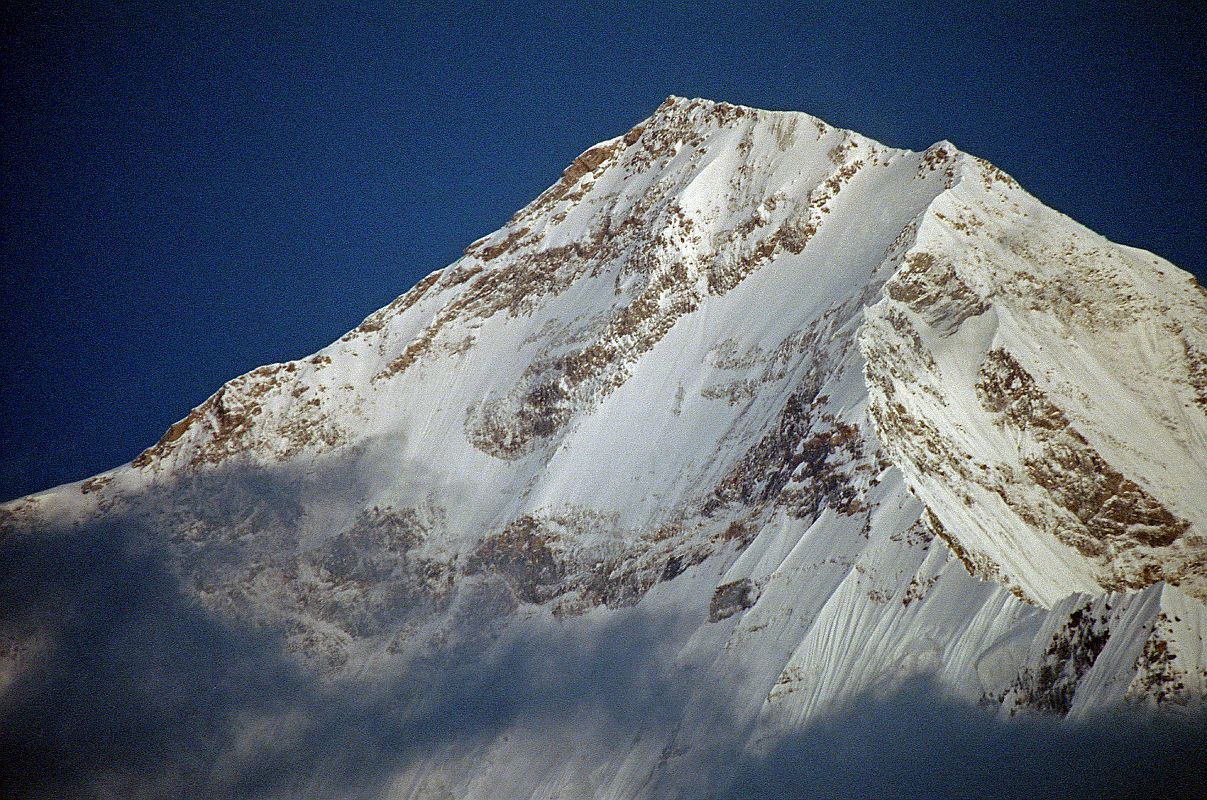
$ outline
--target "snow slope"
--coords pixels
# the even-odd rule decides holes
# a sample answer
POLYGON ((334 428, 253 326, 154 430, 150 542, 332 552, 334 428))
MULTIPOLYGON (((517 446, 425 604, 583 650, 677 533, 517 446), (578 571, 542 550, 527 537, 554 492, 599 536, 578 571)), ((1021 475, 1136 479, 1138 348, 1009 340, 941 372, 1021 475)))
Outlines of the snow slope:
MULTIPOLYGON (((4 505, 0 517, 9 536, 42 536, 119 521, 165 552, 185 588, 213 613, 283 631, 286 649, 330 682, 371 681, 476 637, 595 630, 634 613, 669 620, 658 662, 692 679, 674 722, 616 742, 590 717, 545 727, 517 722, 504 736, 456 745, 404 769, 388 786, 390 796, 692 796, 718 718, 752 753, 867 690, 888 690, 920 675, 1006 716, 1031 708, 1076 717, 1131 702, 1196 713, 1205 697, 1204 614, 1207 580, 1207 299, 1192 277, 1149 253, 1114 244, 1039 203, 999 169, 942 141, 921 153, 889 148, 807 115, 670 97, 646 122, 581 154, 550 189, 463 255, 311 358, 263 367, 228 383, 128 466, 4 505), (550 744, 568 738, 594 742, 571 755, 550 744)), ((8 635, 7 675, 32 669, 31 630, 8 635)))

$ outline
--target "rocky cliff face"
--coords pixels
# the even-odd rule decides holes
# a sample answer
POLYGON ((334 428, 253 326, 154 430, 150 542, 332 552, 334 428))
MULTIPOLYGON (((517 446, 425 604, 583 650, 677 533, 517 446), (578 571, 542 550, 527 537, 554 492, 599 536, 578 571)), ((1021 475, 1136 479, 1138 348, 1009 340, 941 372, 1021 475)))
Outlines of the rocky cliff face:
MULTIPOLYGON (((1207 562, 1207 297, 1190 276, 1149 253, 1111 243, 1039 203, 999 169, 942 141, 921 153, 893 149, 803 115, 671 97, 633 131, 583 152, 556 183, 499 229, 313 357, 261 368, 228 383, 128 466, 3 506, 6 536, 35 537, 120 523, 165 555, 187 592, 216 615, 282 632, 284 647, 329 682, 371 681, 465 642, 528 631, 585 631, 632 613, 675 620, 664 637, 666 668, 696 675, 670 726, 582 753, 572 765, 535 757, 565 731, 514 731, 409 765, 392 785, 399 796, 470 795, 488 785, 525 797, 568 790, 569 773, 591 775, 586 794, 632 797, 685 791, 723 693, 727 723, 753 752, 857 694, 925 675, 951 693, 1012 714, 1027 708, 1075 716, 1129 702, 1201 711, 1207 678, 1203 649, 1207 562)), ((33 667, 28 629, 6 637, 10 681, 33 667)))

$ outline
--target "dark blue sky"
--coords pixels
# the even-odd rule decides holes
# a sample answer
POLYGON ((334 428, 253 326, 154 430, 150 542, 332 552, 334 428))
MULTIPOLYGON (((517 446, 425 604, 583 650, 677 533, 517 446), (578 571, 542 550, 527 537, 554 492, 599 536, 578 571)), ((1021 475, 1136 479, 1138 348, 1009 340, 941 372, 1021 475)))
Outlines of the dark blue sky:
POLYGON ((415 4, 406 9, 253 2, 234 13, 195 13, 154 5, 40 5, 41 11, 5 7, 0 68, 3 202, 0 334, 0 499, 88 476, 129 459, 228 379, 259 364, 299 357, 327 344, 501 222, 550 183, 577 153, 646 117, 667 94, 701 96, 769 108, 804 110, 896 146, 919 149, 942 137, 1003 167, 1044 201, 1116 240, 1152 250, 1205 277, 1204 17, 1199 3, 1178 6, 1130 2, 1048 10, 1004 3, 724 3, 462 4, 456 9, 415 4))

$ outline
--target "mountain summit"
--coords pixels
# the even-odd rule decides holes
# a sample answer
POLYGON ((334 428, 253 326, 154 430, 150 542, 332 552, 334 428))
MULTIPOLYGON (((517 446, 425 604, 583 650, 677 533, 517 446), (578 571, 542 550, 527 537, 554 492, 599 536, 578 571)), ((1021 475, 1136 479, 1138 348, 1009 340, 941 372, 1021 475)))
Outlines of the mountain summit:
MULTIPOLYGON (((1207 679, 1203 637, 1207 579, 1207 296, 1190 275, 1146 251, 1114 244, 1037 201, 1001 170, 942 141, 921 152, 893 149, 810 116, 672 97, 630 132, 585 150, 554 184, 504 225, 313 357, 262 367, 227 383, 127 466, 0 506, 5 541, 32 544, 120 529, 166 564, 188 598, 222 623, 262 629, 320 686, 379 686, 444 654, 535 638, 592 646, 629 619, 652 631, 647 669, 674 677, 675 703, 625 713, 511 719, 489 734, 445 742, 390 775, 388 796, 698 796, 694 766, 713 746, 718 719, 745 752, 767 752, 780 738, 860 697, 924 680, 1006 718, 1031 709, 1074 718, 1135 704, 1201 714, 1207 679)), ((3 638, 5 684, 18 687, 36 673, 54 637, 18 615, 3 638)), ((595 653, 601 672, 628 667, 595 653)))

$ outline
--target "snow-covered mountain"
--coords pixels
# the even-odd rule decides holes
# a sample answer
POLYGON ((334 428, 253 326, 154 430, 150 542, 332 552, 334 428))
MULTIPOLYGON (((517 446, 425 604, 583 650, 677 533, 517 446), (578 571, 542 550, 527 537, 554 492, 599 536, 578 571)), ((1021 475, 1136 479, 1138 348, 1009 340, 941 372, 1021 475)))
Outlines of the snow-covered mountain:
MULTIPOLYGON (((854 699, 923 677, 951 696, 983 704, 1003 718, 1031 709, 1076 718, 1127 705, 1201 714, 1207 687, 1207 296, 1189 275, 1150 253, 1112 243, 1038 202, 1001 170, 942 141, 920 153, 890 148, 807 115, 672 97, 628 133, 590 148, 508 223, 320 352, 299 361, 267 366, 230 381, 127 466, 0 507, 6 537, 30 541, 121 526, 166 559, 188 594, 218 618, 281 633, 284 648, 328 685, 376 686, 438 654, 536 636, 587 642, 629 619, 657 629, 649 660, 662 674, 686 677, 665 725, 632 714, 621 737, 590 707, 552 722, 517 719, 488 736, 449 741, 398 768, 381 794, 400 797, 694 797, 719 725, 753 754, 854 699)), ((4 632, 4 685, 19 684, 54 642, 13 621, 4 632)))

